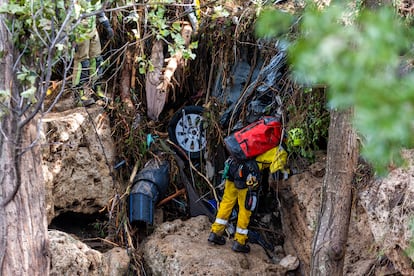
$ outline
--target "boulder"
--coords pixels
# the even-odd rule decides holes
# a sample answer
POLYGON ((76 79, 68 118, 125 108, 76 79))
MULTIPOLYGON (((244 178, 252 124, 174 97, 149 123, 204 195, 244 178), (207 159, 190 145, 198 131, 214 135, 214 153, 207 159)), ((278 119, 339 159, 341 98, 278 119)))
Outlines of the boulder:
POLYGON ((112 139, 108 116, 102 108, 98 107, 88 108, 77 108, 55 113, 46 113, 42 119, 41 135, 42 141, 42 165, 46 188, 46 204, 49 224, 59 214, 70 211, 87 214, 96 213, 106 205, 115 192, 117 187, 111 174, 114 163, 115 147, 112 139))
MULTIPOLYGON (((317 159, 315 163, 310 165, 308 169, 302 173, 291 176, 287 181, 280 181, 277 188, 280 192, 283 232, 285 236, 285 242, 284 247, 285 253, 298 257, 300 261, 300 269, 303 275, 309 275, 311 260, 313 236, 317 223, 318 215, 320 210, 321 198, 320 194, 326 165, 326 156, 322 154, 317 159)), ((374 239, 370 229, 367 229, 368 221, 368 216, 357 199, 353 205, 349 230, 346 254, 344 264, 344 275, 366 275, 376 262, 378 254, 377 249, 374 245, 374 239)))
POLYGON ((360 193, 361 202, 364 207, 369 218, 368 224, 372 232, 377 245, 402 275, 414 275, 413 263, 414 259, 414 249, 412 241, 412 232, 410 228, 414 214, 414 150, 406 150, 402 152, 406 163, 404 167, 394 169, 386 177, 374 179, 367 188, 360 193))
MULTIPOLYGON (((256 244, 250 244, 252 251, 248 254, 241 254, 231 251, 232 240, 228 240, 224 246, 208 245, 207 240, 211 224, 206 216, 199 216, 185 221, 179 220, 163 223, 155 228, 154 233, 148 237, 141 245, 146 265, 151 272, 158 275, 173 274, 188 275, 192 274, 203 275, 284 275, 288 271, 294 271, 304 275, 309 275, 311 256, 312 241, 320 207, 320 195, 326 163, 325 156, 321 156, 307 171, 290 177, 287 181, 279 181, 277 187, 280 199, 283 230, 285 241, 282 251, 276 248, 272 255, 277 255, 276 259, 270 260, 260 246, 256 244)), ((373 271, 387 273, 393 270, 382 267, 378 262, 378 249, 375 245, 374 236, 367 227, 369 218, 362 205, 357 199, 353 205, 344 265, 344 275, 366 275, 373 271)))
POLYGON ((104 253, 98 251, 91 248, 77 239, 76 237, 60 231, 54 230, 50 230, 49 233, 50 266, 50 276, 70 275, 89 276, 109 276, 126 275, 129 263, 129 257, 125 249, 119 248, 114 248, 104 253))
POLYGON ((115 276, 128 275, 130 262, 130 258, 128 254, 126 249, 118 247, 115 247, 104 253, 103 254, 104 259, 106 263, 108 266, 108 270, 106 275, 111 276, 115 276))
POLYGON ((250 244, 251 250, 249 254, 238 253, 231 251, 232 240, 227 239, 226 244, 222 246, 212 245, 207 242, 211 224, 206 216, 197 216, 184 221, 179 219, 170 222, 166 222, 157 227, 154 231, 141 245, 146 265, 149 272, 155 275, 285 275, 288 269, 278 264, 271 262, 265 253, 262 247, 256 244, 250 244))
POLYGON ((290 255, 286 256, 281 260, 279 264, 284 267, 290 271, 296 270, 299 266, 299 259, 295 256, 290 255))

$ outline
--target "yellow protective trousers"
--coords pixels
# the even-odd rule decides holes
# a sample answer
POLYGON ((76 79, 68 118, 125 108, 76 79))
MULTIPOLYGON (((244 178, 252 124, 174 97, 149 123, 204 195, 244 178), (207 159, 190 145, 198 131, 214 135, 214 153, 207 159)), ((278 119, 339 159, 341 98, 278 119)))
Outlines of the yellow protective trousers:
POLYGON ((239 210, 238 215, 236 232, 234 238, 236 241, 243 245, 246 243, 248 231, 247 229, 249 224, 252 212, 246 209, 245 206, 246 196, 249 188, 242 189, 238 189, 232 181, 226 179, 223 197, 219 205, 218 211, 215 222, 211 225, 211 231, 219 235, 222 235, 226 227, 227 222, 236 203, 237 202, 239 206, 239 210))

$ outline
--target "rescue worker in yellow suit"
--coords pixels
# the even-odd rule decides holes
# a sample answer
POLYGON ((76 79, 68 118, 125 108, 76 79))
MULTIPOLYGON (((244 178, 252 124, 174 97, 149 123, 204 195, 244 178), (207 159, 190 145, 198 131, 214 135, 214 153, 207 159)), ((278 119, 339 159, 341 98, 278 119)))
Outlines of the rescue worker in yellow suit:
POLYGON ((207 240, 212 244, 224 245, 226 241, 223 235, 230 216, 235 205, 237 202, 239 207, 237 221, 236 230, 232 247, 232 251, 246 253, 250 252, 250 246, 246 244, 248 236, 248 227, 251 215, 255 207, 254 198, 251 197, 252 191, 256 191, 260 183, 261 173, 264 169, 269 168, 270 173, 274 173, 278 171, 286 172, 285 167, 287 160, 287 153, 282 146, 277 146, 256 157, 254 160, 244 161, 238 161, 231 157, 226 160, 226 166, 228 166, 228 174, 225 180, 224 193, 217 212, 216 218, 211 227, 211 232, 207 240))
POLYGON ((109 21, 102 9, 100 0, 74 0, 76 18, 99 11, 96 15, 86 16, 75 29, 76 41, 73 70, 72 83, 77 93, 76 98, 76 104, 86 106, 94 103, 94 100, 87 96, 86 89, 91 89, 98 98, 104 98, 104 94, 101 90, 101 86, 96 83, 102 75, 103 71, 102 67, 103 59, 101 55, 102 51, 101 45, 96 22, 98 20, 106 30, 108 39, 112 38, 114 34, 109 21))

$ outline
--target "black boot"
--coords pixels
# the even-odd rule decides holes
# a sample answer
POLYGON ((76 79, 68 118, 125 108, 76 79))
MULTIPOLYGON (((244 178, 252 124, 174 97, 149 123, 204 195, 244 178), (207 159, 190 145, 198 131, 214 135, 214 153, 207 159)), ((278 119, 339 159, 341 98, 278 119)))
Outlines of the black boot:
POLYGON ((224 245, 226 242, 225 238, 223 236, 219 236, 218 234, 211 232, 208 238, 208 241, 215 244, 220 245, 224 245))
POLYGON ((89 80, 90 72, 90 61, 88 60, 84 60, 82 61, 81 62, 81 71, 79 83, 79 86, 82 86, 88 83, 89 83, 90 79, 89 80))
POLYGON ((80 87, 76 89, 75 94, 75 105, 78 107, 87 107, 92 105, 96 102, 95 101, 93 98, 87 97, 83 87, 80 87))
POLYGON ((232 250, 236 252, 247 253, 251 252, 250 251, 250 248, 248 244, 243 245, 236 241, 235 240, 232 246, 232 250))
POLYGON ((77 90, 76 93, 75 99, 77 107, 78 106, 89 106, 95 103, 94 99, 90 98, 86 90, 88 84, 90 80, 89 77, 90 65, 90 61, 88 60, 83 60, 81 63, 81 71, 79 83, 75 88, 77 90))
POLYGON ((104 65, 103 63, 103 59, 101 55, 100 55, 95 58, 96 64, 96 72, 97 76, 96 79, 100 80, 103 75, 104 70, 103 65, 104 65))
POLYGON ((103 75, 104 69, 103 57, 100 55, 95 58, 96 66, 96 72, 93 73, 97 76, 94 78, 93 87, 94 92, 95 100, 98 101, 100 100, 104 102, 104 104, 108 104, 110 102, 110 98, 109 98, 105 95, 104 90, 100 81, 103 75))

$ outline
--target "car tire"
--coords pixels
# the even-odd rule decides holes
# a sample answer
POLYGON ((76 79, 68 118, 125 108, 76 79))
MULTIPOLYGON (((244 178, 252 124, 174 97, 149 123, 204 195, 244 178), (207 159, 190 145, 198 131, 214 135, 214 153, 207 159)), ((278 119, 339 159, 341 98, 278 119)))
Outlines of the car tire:
MULTIPOLYGON (((187 156, 192 159, 200 158, 205 149, 206 145, 206 135, 203 123, 204 121, 203 114, 204 108, 197 106, 186 106, 177 111, 173 116, 168 126, 168 133, 170 138, 176 145, 180 147, 187 156)), ((182 153, 181 151, 177 151, 178 153, 182 153)))

